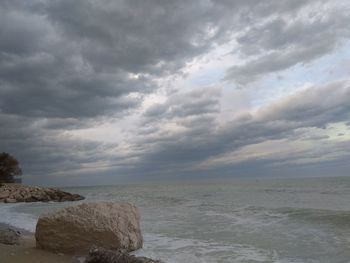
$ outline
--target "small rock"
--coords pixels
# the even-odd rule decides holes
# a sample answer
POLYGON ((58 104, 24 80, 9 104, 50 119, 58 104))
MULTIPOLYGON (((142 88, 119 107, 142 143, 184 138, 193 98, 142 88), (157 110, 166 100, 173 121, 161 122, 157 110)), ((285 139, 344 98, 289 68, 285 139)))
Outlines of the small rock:
POLYGON ((27 197, 25 200, 25 202, 33 202, 37 201, 37 200, 30 196, 31 197, 27 197))
POLYGON ((1 191, 0 194, 0 199, 4 199, 8 198, 9 194, 9 191, 1 191))
POLYGON ((127 252, 123 251, 117 251, 109 250, 101 248, 94 248, 90 250, 88 255, 86 259, 85 258, 85 263, 163 263, 162 261, 150 259, 151 258, 142 257, 138 257, 131 255, 127 254, 127 252))
POLYGON ((7 229, 0 229, 0 243, 10 245, 14 245, 19 243, 20 232, 9 228, 7 229))
POLYGON ((5 203, 15 203, 18 201, 16 199, 8 198, 6 198, 5 201, 5 203))

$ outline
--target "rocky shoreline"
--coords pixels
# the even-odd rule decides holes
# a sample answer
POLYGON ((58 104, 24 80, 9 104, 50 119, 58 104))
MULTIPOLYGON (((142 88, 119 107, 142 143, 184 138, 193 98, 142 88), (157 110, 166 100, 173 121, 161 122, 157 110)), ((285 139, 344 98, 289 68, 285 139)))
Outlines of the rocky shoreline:
POLYGON ((83 196, 62 191, 56 188, 49 188, 39 187, 27 186, 20 184, 2 184, 0 187, 0 203, 6 203, 29 202, 47 202, 51 201, 56 202, 73 201, 77 201, 85 199, 83 196))
POLYGON ((68 263, 76 263, 80 262, 89 263, 164 263, 161 261, 143 257, 135 256, 129 253, 138 249, 142 248, 143 242, 140 226, 140 215, 137 207, 129 203, 105 202, 98 202, 94 203, 81 203, 76 205, 63 208, 47 213, 41 215, 37 223, 35 234, 23 232, 22 231, 0 223, 0 254, 5 263, 25 263, 44 262, 59 263, 63 262, 68 263))

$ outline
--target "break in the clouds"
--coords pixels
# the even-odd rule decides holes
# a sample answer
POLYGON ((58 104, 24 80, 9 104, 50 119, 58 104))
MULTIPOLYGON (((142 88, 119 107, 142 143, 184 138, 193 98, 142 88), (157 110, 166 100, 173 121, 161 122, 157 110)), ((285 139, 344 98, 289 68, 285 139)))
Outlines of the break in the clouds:
POLYGON ((350 58, 349 4, 345 1, 318 0, 302 1, 276 0, 260 1, 256 0, 234 1, 219 0, 197 1, 133 1, 55 0, 5 1, 0 2, 0 150, 9 152, 18 157, 24 171, 24 181, 31 183, 56 184, 90 184, 154 178, 279 175, 344 175, 349 162, 350 83, 348 79, 350 58))

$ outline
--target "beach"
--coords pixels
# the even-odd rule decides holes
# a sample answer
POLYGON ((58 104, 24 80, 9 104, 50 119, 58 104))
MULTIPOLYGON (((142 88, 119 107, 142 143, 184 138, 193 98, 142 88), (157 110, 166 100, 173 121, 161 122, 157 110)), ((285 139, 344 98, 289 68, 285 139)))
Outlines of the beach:
MULTIPOLYGON (((78 259, 68 255, 58 254, 53 253, 42 250, 35 247, 35 238, 33 233, 19 229, 18 230, 22 233, 21 236, 19 245, 10 245, 0 244, 0 262, 5 263, 59 263, 79 263, 78 259)), ((1 228, 5 229, 9 227, 13 228, 14 227, 4 224, 0 224, 0 230, 1 228)))

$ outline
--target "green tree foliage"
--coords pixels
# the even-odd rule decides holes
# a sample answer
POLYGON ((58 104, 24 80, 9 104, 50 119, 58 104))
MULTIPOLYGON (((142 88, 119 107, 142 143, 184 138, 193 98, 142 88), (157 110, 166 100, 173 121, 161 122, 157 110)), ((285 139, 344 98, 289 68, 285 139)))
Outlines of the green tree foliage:
POLYGON ((0 153, 0 183, 12 183, 15 181, 15 177, 20 176, 22 173, 20 166, 19 168, 19 163, 14 157, 9 154, 5 152, 1 152, 3 153, 0 153))

